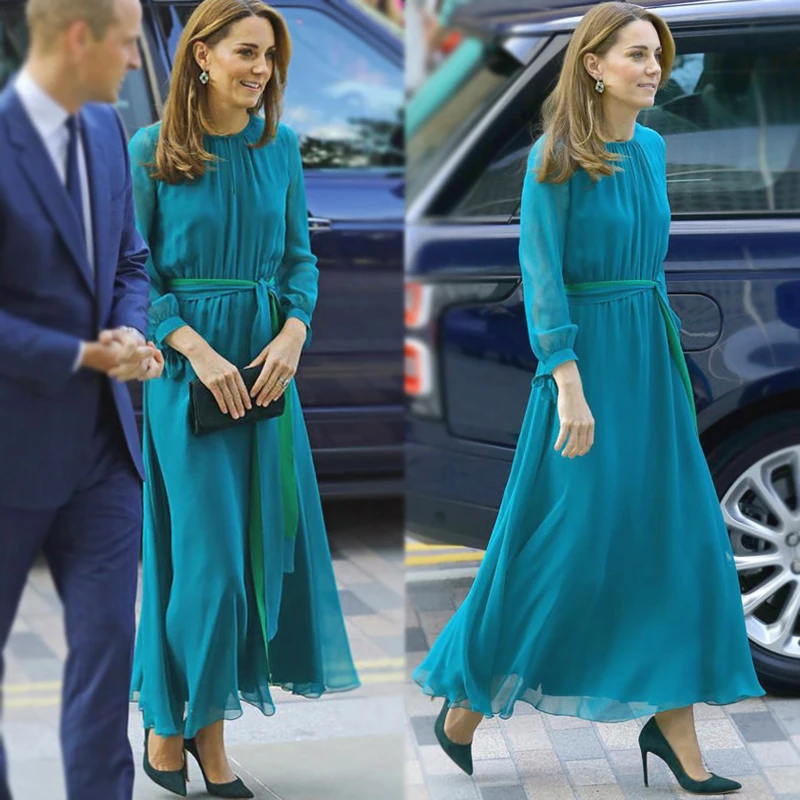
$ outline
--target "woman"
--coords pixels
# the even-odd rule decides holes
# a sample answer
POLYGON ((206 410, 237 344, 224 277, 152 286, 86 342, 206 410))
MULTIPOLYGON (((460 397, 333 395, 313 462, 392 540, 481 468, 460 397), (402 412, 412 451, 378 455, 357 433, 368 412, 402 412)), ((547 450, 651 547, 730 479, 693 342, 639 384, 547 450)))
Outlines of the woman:
POLYGON ((510 716, 520 699, 548 713, 615 723, 652 713, 639 738, 647 784, 647 752, 663 757, 684 789, 703 795, 735 791, 741 785, 706 772, 694 728, 693 703, 727 704, 763 693, 752 667, 732 550, 696 430, 692 391, 678 336, 679 321, 668 305, 663 267, 670 225, 664 139, 636 122, 638 112, 653 105, 656 88, 667 80, 676 49, 664 20, 632 4, 612 2, 593 7, 579 24, 568 47, 560 78, 544 109, 544 132, 531 151, 522 196, 520 254, 529 337, 539 364, 505 495, 486 555, 470 593, 413 676, 427 694, 446 698, 435 729, 440 743, 457 764, 471 774, 471 738, 483 716, 510 716))
POLYGON ((275 713, 269 684, 309 697, 356 688, 358 681, 345 634, 307 435, 293 377, 311 335, 310 322, 316 300, 318 272, 310 247, 301 159, 297 137, 278 120, 290 57, 290 39, 282 16, 258 0, 205 0, 190 17, 176 51, 173 79, 161 122, 140 132, 130 141, 137 222, 151 249, 151 334, 165 354, 165 378, 146 389, 144 401, 144 442, 147 477, 143 555, 143 599, 132 686, 145 720, 145 771, 154 781, 178 794, 185 795, 185 750, 199 761, 210 793, 226 797, 253 796, 231 772, 224 750, 223 721, 241 716, 241 699, 269 714, 275 713), (220 410, 240 423, 204 436, 193 435, 188 424, 189 382, 196 377, 212 392, 220 410), (286 407, 281 416, 249 425, 246 414, 257 406, 265 407, 284 395, 286 407), (238 368, 261 367, 256 385, 247 391, 238 368))

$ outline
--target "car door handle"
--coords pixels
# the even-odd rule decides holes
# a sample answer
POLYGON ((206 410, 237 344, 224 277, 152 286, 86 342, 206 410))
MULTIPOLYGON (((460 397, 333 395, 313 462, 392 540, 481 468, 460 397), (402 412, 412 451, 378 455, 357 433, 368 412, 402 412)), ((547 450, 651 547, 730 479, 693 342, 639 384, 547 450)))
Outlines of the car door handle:
POLYGON ((332 227, 332 220, 324 218, 309 216, 308 221, 310 231, 321 231, 330 230, 332 227))

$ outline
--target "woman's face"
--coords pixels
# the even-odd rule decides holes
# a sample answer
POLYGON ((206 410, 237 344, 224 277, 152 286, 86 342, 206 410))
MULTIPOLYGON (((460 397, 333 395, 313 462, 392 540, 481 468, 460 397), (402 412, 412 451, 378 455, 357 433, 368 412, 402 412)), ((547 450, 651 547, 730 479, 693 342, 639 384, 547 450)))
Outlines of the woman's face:
POLYGON ((269 20, 256 16, 250 16, 233 24, 228 35, 211 48, 202 43, 195 44, 195 57, 200 67, 209 73, 209 81, 206 88, 221 105, 237 109, 248 109, 256 106, 273 74, 275 51, 275 37, 273 27, 269 20))
POLYGON ((649 21, 635 20, 619 30, 616 44, 603 56, 586 55, 584 63, 587 69, 594 78, 601 78, 605 85, 604 102, 613 101, 638 110, 651 107, 661 78, 661 44, 655 27, 649 21))

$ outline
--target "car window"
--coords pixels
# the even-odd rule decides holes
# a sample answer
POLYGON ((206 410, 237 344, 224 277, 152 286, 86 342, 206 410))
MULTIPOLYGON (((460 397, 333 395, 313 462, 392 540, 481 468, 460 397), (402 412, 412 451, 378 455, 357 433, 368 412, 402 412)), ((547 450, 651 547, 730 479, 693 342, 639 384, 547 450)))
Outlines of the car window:
POLYGON ((24 59, 26 53, 28 40, 25 18, 24 4, 20 3, 19 5, 0 5, 0 89, 5 86, 11 76, 19 67, 24 59))
POLYGON ((658 93, 654 107, 640 114, 640 122, 659 131, 667 142, 667 184, 673 215, 701 215, 780 214, 800 212, 800 50, 796 32, 784 34, 749 32, 747 36, 692 39, 680 42, 674 71, 666 86, 658 93))
POLYGON ((423 85, 410 101, 407 112, 409 135, 407 147, 408 163, 408 177, 407 196, 410 203, 418 196, 452 150, 476 121, 482 117, 522 70, 521 65, 503 51, 468 37, 423 85))
MULTIPOLYGON (((797 214, 800 210, 800 50, 796 33, 766 34, 751 30, 747 36, 706 35, 702 37, 676 37, 677 53, 674 70, 667 84, 658 91, 653 108, 640 113, 639 122, 660 132, 667 143, 667 186, 673 217, 797 214)), ((473 180, 449 210, 452 217, 513 216, 518 213, 526 160, 532 143, 531 126, 513 128, 473 180)))
POLYGON ((534 135, 533 124, 528 124, 513 137, 505 146, 500 149, 476 181, 470 187, 453 208, 452 217, 497 217, 507 220, 518 212, 527 160, 533 143, 534 135))
MULTIPOLYGON (((26 55, 28 44, 28 35, 23 4, 2 4, 0 8, 0 90, 4 87, 12 76, 20 67, 26 55)), ((156 117, 151 93, 145 69, 129 73, 121 88, 117 107, 124 122, 128 136, 132 136, 135 131, 154 122, 156 117)))
POLYGON ((144 66, 141 69, 129 72, 120 89, 119 99, 116 105, 124 124, 129 138, 139 129, 153 124, 158 118, 155 108, 151 89, 144 66))
MULTIPOLYGON (((350 29, 324 12, 304 7, 282 7, 280 11, 286 19, 292 40, 292 56, 282 119, 298 134, 305 168, 369 168, 402 166, 404 162, 402 113, 403 103, 403 76, 401 67, 393 63, 350 29)), ((166 36, 172 57, 184 25, 193 11, 193 6, 177 5, 160 10, 160 21, 166 36)))

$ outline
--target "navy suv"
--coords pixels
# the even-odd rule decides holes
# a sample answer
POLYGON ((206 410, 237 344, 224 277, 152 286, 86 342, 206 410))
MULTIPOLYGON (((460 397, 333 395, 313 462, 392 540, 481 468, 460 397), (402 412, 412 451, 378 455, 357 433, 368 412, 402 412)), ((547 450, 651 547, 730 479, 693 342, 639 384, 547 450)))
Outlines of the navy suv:
MULTIPOLYGON (((313 249, 319 260, 320 284, 313 345, 303 358, 297 380, 304 408, 321 489, 326 496, 392 494, 402 491, 403 390, 402 385, 402 238, 404 209, 403 94, 403 45, 400 33, 377 14, 349 0, 277 0, 271 3, 284 14, 293 39, 293 53, 283 119, 299 134, 303 156, 313 249)), ((157 120, 169 81, 173 54, 184 25, 197 3, 177 0, 142 0, 145 27, 141 45, 143 68, 127 77, 118 107, 130 135, 157 120)), ((0 89, 18 68, 28 47, 23 0, 0 0, 0 89)), ((131 384, 135 407, 140 409, 140 386, 131 384)))
MULTIPOLYGON (((673 218, 666 272, 670 301, 683 322, 681 334, 695 396, 700 434, 734 549, 754 661, 763 685, 774 691, 800 690, 800 5, 794 0, 712 0, 690 3, 667 0, 639 0, 665 17, 675 37, 678 52, 672 76, 639 122, 658 130, 667 142, 668 189, 673 218)), ((530 4, 481 0, 462 7, 452 21, 468 35, 462 48, 420 92, 420 107, 407 110, 414 124, 407 142, 409 200, 406 237, 407 529, 428 541, 486 546, 506 483, 536 364, 528 344, 518 262, 520 196, 525 165, 543 99, 553 87, 570 33, 591 4, 564 0, 530 4)))

